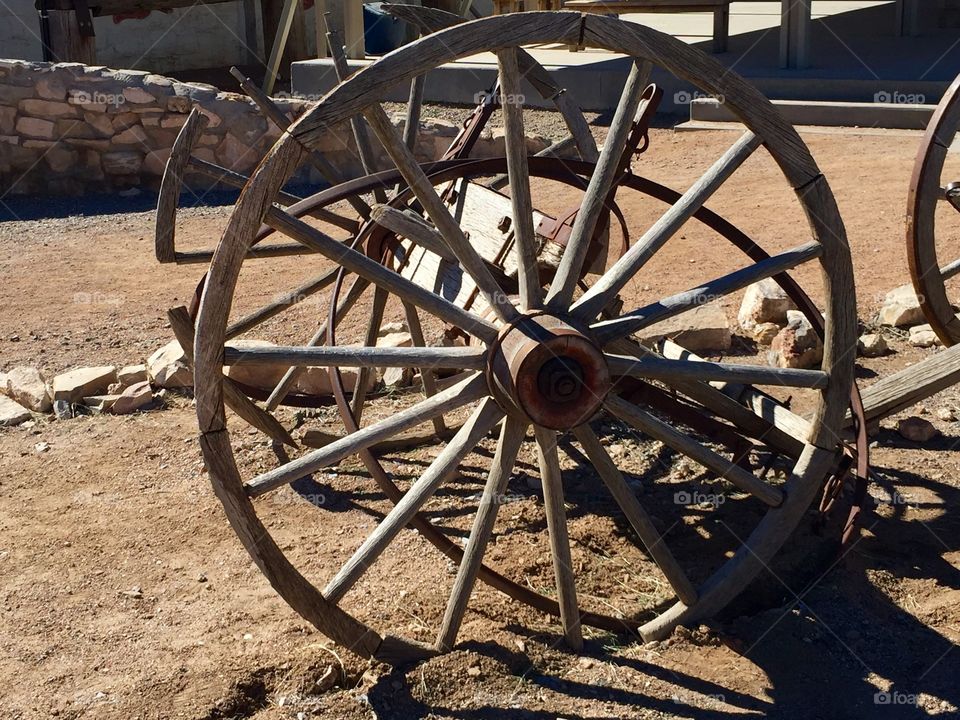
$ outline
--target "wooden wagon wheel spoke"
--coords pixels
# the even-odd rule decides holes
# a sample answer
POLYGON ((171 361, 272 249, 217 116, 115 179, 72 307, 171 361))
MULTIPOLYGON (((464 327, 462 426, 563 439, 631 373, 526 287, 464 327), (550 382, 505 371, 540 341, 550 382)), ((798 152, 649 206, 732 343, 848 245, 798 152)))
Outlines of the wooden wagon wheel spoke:
POLYGON ((779 506, 783 501, 783 492, 765 483, 749 472, 732 463, 732 462, 661 420, 651 413, 615 396, 609 396, 605 402, 605 407, 612 413, 634 427, 689 457, 721 477, 773 507, 779 506))
POLYGON ((521 309, 530 310, 541 306, 541 284, 536 255, 538 250, 533 223, 533 213, 522 106, 520 100, 522 94, 516 47, 497 52, 502 98, 501 106, 504 118, 505 142, 513 217, 512 225, 515 241, 515 249, 518 271, 521 309))
MULTIPOLYGON (((290 366, 267 398, 266 404, 267 410, 273 410, 283 401, 303 371, 302 366, 290 366)), ((370 283, 362 277, 356 277, 346 296, 338 303, 334 313, 334 323, 339 324, 343 318, 358 301, 370 283)), ((327 324, 323 323, 314 333, 308 342, 308 346, 313 347, 321 345, 326 341, 328 330, 327 324)), ((334 275, 338 274, 340 269, 334 269, 334 275)))
POLYGON ((331 239, 302 221, 274 208, 267 213, 267 221, 286 234, 314 247, 322 254, 377 285, 422 308, 429 310, 445 320, 481 338, 492 339, 497 332, 494 326, 485 320, 459 307, 430 291, 420 287, 366 256, 331 239))
POLYGON ((227 346, 224 353, 224 365, 338 366, 367 368, 382 367, 402 367, 421 366, 436 369, 440 368, 474 370, 483 370, 486 366, 486 352, 480 349, 465 347, 372 347, 328 346, 324 347, 298 346, 247 347, 239 348, 227 346))
POLYGON ((569 306, 580 277, 589 246, 615 180, 623 169, 623 154, 643 92, 648 83, 652 68, 651 62, 634 62, 632 67, 599 158, 596 171, 591 178, 575 220, 567 246, 548 296, 548 306, 553 307, 569 306))
MULTIPOLYGON (((360 578, 375 593, 374 577, 364 571, 398 541, 402 529, 410 523, 455 562, 463 558, 435 643, 442 650, 454 644, 477 577, 538 609, 559 616, 569 646, 582 647, 584 626, 637 628, 645 639, 663 638, 678 623, 699 623, 744 589, 793 532, 836 460, 836 437, 849 397, 856 326, 850 297, 852 272, 843 230, 830 189, 799 136, 756 90, 691 47, 647 28, 605 17, 531 12, 522 17, 496 16, 431 34, 380 59, 373 68, 344 80, 290 128, 261 163, 240 198, 218 249, 198 318, 196 352, 197 414, 211 479, 245 545, 281 595, 321 630, 375 658, 396 663, 432 652, 426 645, 392 639, 355 642, 372 631, 346 611, 352 600, 346 593, 360 578), (504 91, 510 92, 524 73, 522 46, 540 43, 580 43, 627 55, 639 69, 655 63, 708 93, 721 94, 749 132, 683 195, 622 172, 605 189, 596 164, 535 158, 524 153, 522 107, 504 109, 508 156, 492 161, 417 164, 379 105, 397 85, 422 77, 439 63, 485 51, 498 53, 504 91), (817 260, 823 272, 827 317, 822 368, 818 371, 780 373, 758 366, 701 361, 659 346, 652 352, 621 349, 644 324, 699 304, 690 292, 595 322, 672 234, 694 216, 730 240, 737 232, 703 205, 761 142, 796 193, 815 242, 764 261, 742 237, 732 240, 755 264, 710 282, 708 290, 728 293, 754 278, 771 276, 782 285, 794 282, 785 273, 805 259, 817 260), (368 330, 364 347, 280 347, 261 353, 226 347, 226 327, 244 259, 265 222, 394 296, 390 319, 418 314, 412 347, 388 350, 374 346, 370 323, 349 322, 340 338, 368 330), (340 369, 386 367, 426 370, 484 368, 448 389, 412 403, 402 394, 371 392, 363 404, 370 425, 359 427, 342 387, 335 392, 349 434, 244 482, 233 459, 223 409, 225 363, 265 361, 340 369), (335 565, 325 593, 296 573, 284 554, 256 541, 265 531, 256 514, 270 515, 270 503, 253 505, 252 498, 357 454, 395 507, 343 566, 335 565), (529 215, 538 213, 538 198, 554 182, 607 198, 629 186, 671 206, 638 243, 575 302, 563 297, 564 277, 549 278, 564 253, 535 258, 542 276, 534 284, 529 215), (625 431, 620 420, 644 433, 636 442, 672 448, 761 501, 736 493, 734 506, 749 508, 749 549, 697 548, 698 533, 680 534, 668 549, 623 477, 629 466, 604 451, 606 441, 625 431), (398 169, 344 185, 351 192, 370 192, 371 184, 402 186, 371 226, 388 241, 347 247, 293 215, 324 200, 308 200, 286 213, 276 206, 279 191, 330 130, 364 114, 398 169), (655 596, 631 599, 624 618, 597 613, 595 596, 577 592, 570 542, 581 530, 579 514, 565 513, 580 497, 572 485, 564 496, 557 433, 575 435, 590 462, 583 467, 603 482, 647 549, 640 564, 667 579, 655 596), (497 511, 490 495, 505 487, 529 424, 534 427, 557 601, 496 572, 483 560, 497 511), (372 457, 372 447, 453 411, 470 418, 404 495, 372 457), (475 518, 453 513, 449 528, 435 528, 420 510, 482 438, 506 417, 493 460, 477 452, 487 483, 475 518), (510 189, 493 197, 501 239, 500 216, 513 216, 519 280, 526 286, 517 308, 507 296, 517 288, 501 263, 512 239, 488 254, 460 206, 469 192, 493 193, 483 180, 506 172, 510 189), (753 412, 752 383, 783 381, 813 403, 806 430, 795 435, 753 412), (784 482, 766 483, 715 448, 769 434, 793 467, 784 482), (673 404, 625 400, 618 386, 654 387, 673 404), (729 423, 734 440, 700 440, 707 418, 718 431, 729 423), (463 519, 472 528, 466 554, 449 535, 463 519), (434 188, 455 181, 457 216, 434 188), (539 292, 555 284, 549 309, 537 308, 539 292), (465 347, 424 347, 427 334, 465 347), (409 269, 426 257, 429 278, 409 269), (678 600, 664 611, 661 588, 678 600), (479 291, 489 302, 467 309, 479 291), (455 259, 432 252, 429 246, 451 250, 455 259), (691 568, 689 557, 713 557, 691 568)), ((632 118, 626 99, 604 163, 611 165, 617 141, 632 118)), ((576 545, 577 568, 598 560, 589 547, 576 545)), ((564 274, 575 278, 582 248, 571 251, 564 274)), ((656 468, 651 486, 662 491, 674 482, 656 468)), ((451 491, 441 503, 464 507, 462 494, 451 491)), ((581 244, 597 221, 584 212, 581 244)), ((685 522, 704 513, 682 510, 685 522)), ((371 615, 362 603, 357 617, 371 615)))
POLYGON ((566 641, 575 650, 582 649, 583 645, 581 622, 572 563, 560 466, 556 437, 556 431, 535 425, 535 433, 544 499, 544 505, 562 624, 566 641))
POLYGON ((577 318, 589 320, 597 316, 613 299, 620 290, 633 278, 646 263, 713 194, 760 145, 761 139, 748 130, 695 184, 665 213, 651 227, 572 307, 572 311, 577 318))
POLYGON ((487 265, 470 243, 407 146, 403 143, 386 113, 380 105, 365 108, 364 113, 381 142, 433 222, 459 260, 462 266, 476 284, 486 301, 504 322, 512 322, 517 316, 517 311, 491 273, 487 265))
POLYGON ((330 582, 323 591, 324 598, 337 602, 343 596, 382 553, 401 529, 405 526, 457 467, 466 455, 472 451, 478 443, 503 417, 503 411, 488 397, 475 411, 417 481, 364 542, 330 582))
POLYGON ((493 531, 500 504, 499 498, 504 494, 511 473, 514 467, 529 424, 509 416, 502 423, 500 437, 465 550, 450 595, 436 643, 438 650, 445 651, 452 648, 464 616, 488 543, 493 531))
POLYGON ((573 429, 575 436, 603 481, 651 556, 664 574, 680 601, 688 605, 695 603, 697 598, 697 591, 657 530, 648 514, 627 484, 621 473, 592 429, 586 424, 573 429))
POLYGON ((432 397, 420 402, 403 413, 390 417, 342 438, 320 449, 313 451, 258 476, 245 485, 249 497, 257 497, 320 469, 336 463, 348 456, 359 452, 408 429, 484 397, 486 388, 482 375, 476 374, 471 377, 432 397))
MULTIPOLYGON (((363 343, 364 347, 369 348, 375 346, 379 335, 389 294, 384 288, 378 286, 374 290, 372 306, 363 343)), ((363 410, 363 404, 372 371, 374 366, 366 365, 361 367, 351 402, 352 413, 358 424, 360 423, 363 410)))
POLYGON ((625 337, 664 320, 742 289, 753 283, 777 275, 821 256, 824 249, 818 241, 813 241, 763 260, 683 292, 662 299, 656 302, 614 318, 601 320, 591 325, 599 343, 604 344, 625 337))
POLYGON ((828 375, 822 371, 785 368, 778 368, 718 362, 673 360, 654 358, 637 359, 623 356, 607 355, 607 361, 612 374, 662 380, 672 380, 676 379, 706 382, 723 382, 750 383, 756 385, 775 385, 785 387, 823 389, 828 385, 828 375))

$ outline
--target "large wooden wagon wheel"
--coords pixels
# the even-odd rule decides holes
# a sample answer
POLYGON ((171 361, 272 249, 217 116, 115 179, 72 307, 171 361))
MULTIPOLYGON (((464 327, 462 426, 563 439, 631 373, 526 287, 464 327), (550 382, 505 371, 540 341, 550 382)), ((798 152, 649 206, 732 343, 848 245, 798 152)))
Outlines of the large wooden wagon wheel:
POLYGON ((948 282, 960 272, 960 164, 950 150, 960 126, 960 75, 945 93, 928 125, 916 158, 908 196, 906 245, 911 278, 925 317, 944 345, 951 346, 960 340, 960 322, 948 293, 948 282), (942 263, 943 256, 953 259, 942 263))
POLYGON ((498 16, 454 27, 398 50, 338 86, 292 128, 264 159, 242 194, 213 260, 198 317, 195 356, 197 410, 203 451, 214 488, 245 548, 284 599, 322 632, 360 654, 395 663, 452 647, 478 574, 505 486, 531 427, 538 456, 559 613, 568 644, 582 645, 581 624, 636 626, 638 622, 580 611, 567 531, 558 434, 572 434, 670 584, 677 601, 638 628, 645 638, 661 637, 676 625, 709 617, 735 597, 770 560, 796 526, 836 461, 839 432, 850 396, 856 327, 851 266, 843 229, 830 189, 800 138, 762 95, 720 64, 667 35, 615 19, 562 12, 498 16), (631 56, 635 63, 554 277, 544 292, 537 266, 533 213, 521 105, 504 105, 517 293, 482 260, 378 104, 392 87, 451 59, 491 50, 498 54, 503 94, 520 96, 517 47, 536 43, 560 43, 600 47, 631 56), (442 324, 457 327, 476 341, 463 347, 357 348, 338 346, 224 350, 227 321, 240 268, 262 222, 307 245, 442 324), (274 204, 277 193, 326 129, 361 114, 367 119, 423 208, 418 223, 431 228, 478 290, 490 312, 478 315, 405 278, 400 272, 332 239, 274 204), (470 371, 460 383, 340 439, 245 481, 236 463, 224 414, 224 362, 267 362, 344 367, 452 368, 470 371), (711 94, 722 95, 749 130, 634 243, 631 248, 582 294, 577 289, 591 239, 619 165, 633 116, 654 62, 711 94), (292 565, 261 520, 252 499, 459 407, 469 415, 459 430, 322 591, 292 565), (749 264, 692 289, 611 315, 619 295, 669 239, 762 144, 775 160, 806 213, 813 239, 798 247, 749 264), (349 613, 347 594, 449 476, 491 431, 499 437, 442 623, 433 646, 379 632, 349 613), (630 336, 651 324, 814 260, 821 266, 826 304, 824 359, 819 370, 788 370, 658 355, 633 342, 630 336), (597 434, 597 416, 619 419, 724 478, 766 510, 738 549, 695 585, 662 538, 597 434), (715 450, 674 413, 631 402, 620 393, 620 378, 635 377, 688 392, 693 384, 709 395, 718 381, 816 390, 816 409, 785 483, 767 481, 715 450))

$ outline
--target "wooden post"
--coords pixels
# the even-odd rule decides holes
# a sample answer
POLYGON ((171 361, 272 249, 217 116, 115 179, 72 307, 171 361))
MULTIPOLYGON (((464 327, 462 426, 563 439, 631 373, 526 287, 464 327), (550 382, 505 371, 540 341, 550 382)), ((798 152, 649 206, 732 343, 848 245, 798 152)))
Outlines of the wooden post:
POLYGON ((365 47, 363 17, 363 0, 315 0, 315 17, 318 57, 328 57, 326 34, 328 29, 343 39, 346 57, 350 59, 365 59, 365 47), (326 22, 323 21, 326 13, 326 22))
MULTIPOLYGON (((50 33, 50 49, 55 61, 60 62, 78 62, 88 65, 96 65, 96 39, 92 33, 92 26, 88 28, 86 32, 82 32, 77 11, 72 0, 58 0, 50 4, 52 8, 47 11, 50 33)), ((89 19, 89 9, 86 13, 89 19)))
POLYGON ((901 37, 914 37, 920 35, 919 4, 918 0, 897 0, 896 5, 896 25, 895 30, 897 35, 901 37))
POLYGON ((265 53, 270 42, 269 58, 263 87, 268 96, 272 91, 274 82, 282 67, 287 67, 293 61, 306 59, 309 55, 306 51, 304 18, 301 0, 263 0, 262 5, 264 44, 265 53))
POLYGON ((781 68, 803 69, 809 66, 811 11, 811 0, 782 0, 780 39, 780 64, 781 68))

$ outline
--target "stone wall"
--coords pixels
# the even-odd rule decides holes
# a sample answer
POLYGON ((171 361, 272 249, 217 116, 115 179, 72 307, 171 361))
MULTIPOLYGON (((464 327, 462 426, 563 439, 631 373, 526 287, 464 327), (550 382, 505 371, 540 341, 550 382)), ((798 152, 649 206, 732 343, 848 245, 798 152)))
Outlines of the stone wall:
MULTIPOLYGON (((199 107, 209 118, 209 125, 193 152, 196 157, 248 175, 280 135, 246 96, 222 91, 212 86, 180 82, 147 72, 90 67, 78 64, 55 64, 0 60, 0 194, 75 195, 122 191, 132 188, 157 189, 174 141, 193 106, 199 107)), ((335 165, 351 176, 360 173, 352 138, 346 126, 325 136, 318 149, 335 165)), ((416 152, 423 161, 438 157, 459 131, 458 125, 440 120, 424 120, 416 152)), ((486 132, 474 154, 478 156, 502 155, 502 135, 486 132)), ((298 98, 274 98, 291 119, 305 111, 310 103, 298 98)), ((544 139, 530 138, 532 151, 545 147, 544 139)), ((313 176, 302 178, 316 183, 320 179, 313 176)), ((208 181, 190 178, 191 184, 208 181)), ((380 167, 391 167, 384 158, 380 167)))

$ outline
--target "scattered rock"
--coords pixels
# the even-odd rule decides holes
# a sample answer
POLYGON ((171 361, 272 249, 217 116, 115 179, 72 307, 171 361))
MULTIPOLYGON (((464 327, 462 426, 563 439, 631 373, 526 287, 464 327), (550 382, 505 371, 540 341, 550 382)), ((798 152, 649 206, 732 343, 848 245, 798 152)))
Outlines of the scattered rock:
POLYGON ((768 364, 779 367, 788 368, 811 368, 819 365, 823 356, 823 346, 821 340, 810 323, 804 315, 798 311, 788 311, 787 316, 788 323, 778 334, 771 344, 771 349, 768 353, 768 364))
POLYGON ((917 417, 910 417, 905 419, 900 420, 897 425, 897 431, 902 437, 910 441, 918 443, 924 443, 940 435, 939 431, 932 423, 925 419, 917 417))
POLYGON ((158 387, 172 389, 192 387, 193 383, 193 376, 182 349, 175 339, 156 351, 147 361, 146 366, 148 377, 152 383, 158 387))
POLYGON ((756 324, 750 333, 755 342, 765 346, 770 345, 781 329, 778 324, 771 322, 765 322, 756 324))
POLYGON ((787 322, 787 311, 796 309, 795 305, 783 289, 771 277, 750 285, 746 291, 738 315, 738 322, 741 328, 749 333, 758 325, 768 323, 783 325, 787 322))
POLYGON ((145 380, 134 384, 124 390, 116 399, 112 404, 109 409, 111 413, 119 415, 132 413, 150 404, 153 399, 153 391, 149 382, 145 380))
POLYGON ((688 350, 694 352, 712 350, 727 350, 731 347, 732 337, 729 321, 722 306, 714 301, 688 311, 668 320, 655 324, 643 331, 643 339, 649 342, 654 342, 665 338, 669 338, 688 350))
POLYGON ((939 338, 929 324, 922 324, 910 328, 909 335, 909 343, 915 347, 926 348, 941 344, 939 338))
POLYGON ((34 451, 39 454, 49 451, 50 447, 49 443, 42 441, 34 444, 34 451))
POLYGON ((117 382, 124 388, 128 387, 134 384, 148 380, 146 364, 126 365, 117 372, 117 382))
POLYGON ((30 410, 7 396, 0 395, 0 426, 13 426, 18 425, 28 420, 32 417, 30 410))
MULTIPOLYGON (((226 372, 227 376, 239 383, 270 391, 278 384, 285 374, 288 368, 278 364, 242 364, 226 366, 226 372)), ((274 347, 273 343, 266 341, 254 339, 242 339, 231 341, 230 345, 240 350, 248 349, 274 347)))
MULTIPOLYGON (((399 387, 409 385, 413 379, 414 369, 406 367, 390 367, 378 369, 384 383, 388 387, 399 387)), ((398 331, 379 336, 377 343, 377 347, 411 347, 413 343, 410 333, 403 331, 398 331)))
POLYGON ((938 409, 935 414, 938 419, 945 422, 952 422, 956 421, 956 416, 953 409, 947 407, 943 407, 938 409))
POLYGON ((879 333, 869 333, 861 336, 858 340, 858 352, 861 356, 871 358, 879 357, 888 353, 889 349, 886 341, 883 335, 879 333))
POLYGON ((925 322, 913 285, 907 284, 894 289, 887 293, 880 311, 878 320, 881 324, 902 327, 915 325, 925 322))
MULTIPOLYGON (((407 333, 408 329, 406 324, 403 320, 399 322, 395 322, 383 323, 378 333, 378 337, 381 338, 396 333, 407 333)), ((378 346, 380 343, 378 340, 378 346)))
POLYGON ((6 376, 6 381, 4 386, 7 395, 21 405, 35 412, 47 412, 51 409, 52 401, 49 388, 39 371, 32 367, 20 366, 14 368, 6 376))
POLYGON ((116 381, 116 368, 112 366, 101 366, 97 367, 78 368, 56 376, 53 381, 53 401, 61 400, 73 403, 80 402, 83 397, 105 393, 110 384, 116 381))
MULTIPOLYGON (((330 395, 332 391, 331 381, 327 368, 321 367, 307 367, 298 377, 293 388, 298 392, 310 395, 330 395)), ((346 393, 352 393, 357 385, 360 371, 356 368, 341 368, 341 375, 346 393)), ((368 391, 377 383, 376 373, 368 373, 368 391)))
POLYGON ((105 394, 103 395, 87 396, 82 399, 82 403, 95 414, 110 410, 119 397, 119 395, 113 394, 105 394))

